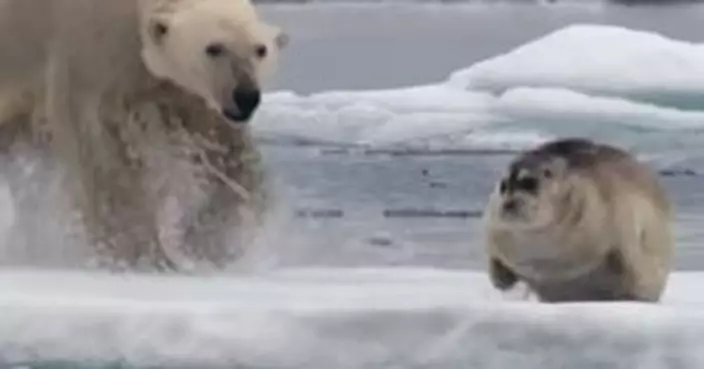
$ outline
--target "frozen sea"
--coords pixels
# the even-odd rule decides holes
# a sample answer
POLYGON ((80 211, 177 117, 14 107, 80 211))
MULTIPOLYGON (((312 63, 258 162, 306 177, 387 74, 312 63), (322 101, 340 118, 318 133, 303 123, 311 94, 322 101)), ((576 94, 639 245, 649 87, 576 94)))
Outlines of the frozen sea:
POLYGON ((703 200, 698 191, 704 181, 704 6, 616 7, 593 1, 538 5, 394 1, 365 4, 323 0, 307 4, 260 4, 264 17, 285 27, 293 39, 253 125, 264 151, 281 206, 267 238, 270 246, 233 274, 200 276, 111 275, 95 272, 16 267, 0 271, 0 368, 303 368, 307 369, 396 368, 700 368, 704 366, 704 297, 699 286, 704 283, 703 200), (490 289, 484 271, 478 218, 492 185, 504 165, 518 151, 550 138, 571 135, 591 137, 631 149, 658 170, 676 206, 677 264, 662 304, 600 303, 549 305, 523 299, 522 290, 503 296, 490 289))

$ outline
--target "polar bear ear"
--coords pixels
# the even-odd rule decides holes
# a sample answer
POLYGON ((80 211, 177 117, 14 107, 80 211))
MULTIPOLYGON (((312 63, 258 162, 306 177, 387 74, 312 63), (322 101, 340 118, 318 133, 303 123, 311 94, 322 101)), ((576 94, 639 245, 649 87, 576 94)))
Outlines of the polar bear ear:
POLYGON ((280 29, 275 38, 275 43, 276 45, 280 50, 286 48, 290 42, 290 36, 285 31, 281 30, 280 29))
POLYGON ((270 40, 273 40, 273 46, 281 50, 287 47, 290 42, 290 37, 287 32, 280 28, 280 27, 265 23, 260 23, 260 32, 264 32, 261 35, 267 40, 266 44, 269 44, 270 40))
POLYGON ((163 41, 169 31, 169 27, 168 23, 165 19, 154 17, 150 18, 147 26, 148 28, 148 33, 150 37, 155 44, 160 45, 163 41))

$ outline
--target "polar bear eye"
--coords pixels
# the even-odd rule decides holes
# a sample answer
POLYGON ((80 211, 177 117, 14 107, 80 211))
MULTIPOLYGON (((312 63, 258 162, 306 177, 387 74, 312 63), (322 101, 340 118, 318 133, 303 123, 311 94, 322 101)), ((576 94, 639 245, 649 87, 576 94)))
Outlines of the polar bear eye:
POLYGON ((262 44, 260 44, 255 47, 255 53, 258 58, 262 58, 266 57, 268 51, 266 46, 262 44))
POLYGON ((211 57, 217 57, 223 55, 225 52, 225 48, 222 44, 216 43, 207 46, 205 50, 206 54, 210 56, 211 57))

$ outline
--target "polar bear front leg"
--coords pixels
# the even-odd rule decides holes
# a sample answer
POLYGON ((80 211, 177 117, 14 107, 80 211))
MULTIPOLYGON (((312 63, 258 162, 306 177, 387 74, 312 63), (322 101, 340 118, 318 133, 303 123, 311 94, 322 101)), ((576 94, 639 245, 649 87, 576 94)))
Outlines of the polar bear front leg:
POLYGON ((208 261, 218 268, 222 268, 245 255, 264 221, 264 213, 267 207, 267 190, 265 182, 263 165, 259 151, 253 141, 248 127, 233 127, 216 114, 203 111, 199 118, 186 121, 185 127, 193 141, 192 145, 197 149, 197 154, 191 157, 193 165, 199 166, 198 179, 206 198, 198 207, 193 209, 184 220, 184 244, 201 258, 208 261))
POLYGON ((48 79, 47 106, 54 136, 52 143, 62 167, 66 188, 73 199, 91 247, 95 247, 99 265, 111 269, 137 268, 143 266, 160 269, 170 269, 169 261, 161 255, 151 204, 141 185, 139 169, 132 166, 125 155, 125 145, 111 125, 119 124, 121 115, 110 116, 117 111, 110 106, 110 101, 105 101, 103 91, 90 91, 80 90, 81 68, 73 68, 70 59, 59 51, 52 60, 48 79))

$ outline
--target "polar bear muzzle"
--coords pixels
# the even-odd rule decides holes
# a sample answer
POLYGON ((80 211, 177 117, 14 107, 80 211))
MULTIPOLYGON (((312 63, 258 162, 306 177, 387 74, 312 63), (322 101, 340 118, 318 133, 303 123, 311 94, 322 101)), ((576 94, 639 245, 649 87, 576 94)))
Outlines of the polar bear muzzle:
POLYGON ((249 121, 257 109, 261 100, 261 92, 258 88, 238 87, 233 90, 231 95, 232 103, 231 107, 227 106, 223 107, 222 114, 229 119, 238 123, 245 123, 249 121))

